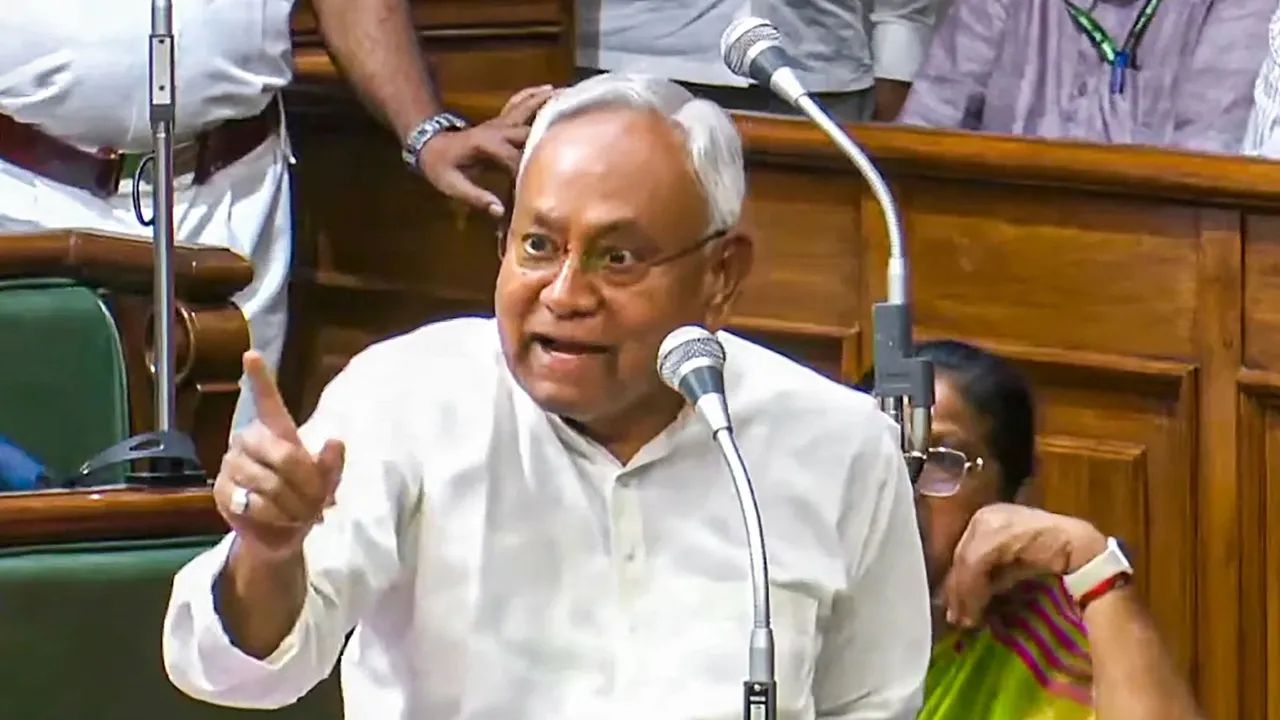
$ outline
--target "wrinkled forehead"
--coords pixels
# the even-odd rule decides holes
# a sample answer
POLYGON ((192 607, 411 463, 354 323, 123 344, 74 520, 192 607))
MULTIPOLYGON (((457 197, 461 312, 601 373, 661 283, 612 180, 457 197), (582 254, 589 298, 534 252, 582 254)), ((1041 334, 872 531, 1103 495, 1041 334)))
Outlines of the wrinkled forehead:
POLYGON ((699 232, 706 222, 706 202, 687 159, 682 133, 669 120, 656 112, 631 108, 605 108, 567 118, 550 127, 530 153, 516 188, 514 213, 517 219, 529 220, 532 216, 557 218, 562 223, 600 224, 626 220, 653 225, 656 232, 680 234, 687 222, 699 232))

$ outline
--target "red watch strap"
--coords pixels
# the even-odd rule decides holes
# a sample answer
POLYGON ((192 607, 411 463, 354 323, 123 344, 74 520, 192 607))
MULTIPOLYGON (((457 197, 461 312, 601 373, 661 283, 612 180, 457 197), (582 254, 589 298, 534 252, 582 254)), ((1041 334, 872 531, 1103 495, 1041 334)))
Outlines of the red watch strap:
POLYGON ((1082 594, 1076 603, 1081 612, 1092 602, 1114 590, 1127 586, 1133 577, 1128 573, 1118 573, 1101 582, 1091 589, 1082 594))

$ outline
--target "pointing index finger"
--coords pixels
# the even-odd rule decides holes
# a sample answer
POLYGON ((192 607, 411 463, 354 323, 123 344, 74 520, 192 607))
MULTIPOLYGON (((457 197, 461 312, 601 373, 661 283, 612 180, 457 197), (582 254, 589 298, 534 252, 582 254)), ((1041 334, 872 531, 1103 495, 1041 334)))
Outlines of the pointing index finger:
POLYGON ((248 378, 253 399, 259 420, 273 433, 292 442, 299 442, 296 423, 287 409, 274 378, 264 359, 260 353, 250 350, 243 357, 243 371, 248 378))

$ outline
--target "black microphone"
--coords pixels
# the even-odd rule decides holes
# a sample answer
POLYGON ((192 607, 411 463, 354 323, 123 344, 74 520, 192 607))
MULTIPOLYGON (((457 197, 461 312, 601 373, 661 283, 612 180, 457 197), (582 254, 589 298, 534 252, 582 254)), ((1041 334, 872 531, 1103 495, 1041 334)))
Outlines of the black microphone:
POLYGON ((775 654, 770 612, 768 568, 761 517, 752 482, 736 442, 726 399, 723 370, 726 358, 725 349, 713 333, 699 326, 683 326, 671 332, 660 345, 656 367, 663 381, 682 395, 708 424, 730 472, 744 522, 749 556, 753 603, 753 621, 748 650, 748 678, 743 685, 743 720, 774 720, 776 716, 776 685, 774 667, 775 654))
POLYGON ((914 355, 908 269, 901 217, 889 186, 870 158, 802 85, 793 68, 795 64, 782 47, 780 32, 770 23, 762 18, 748 17, 734 21, 721 37, 721 52, 725 65, 737 75, 757 81, 798 109, 821 128, 855 166, 867 183, 883 212, 889 244, 887 300, 873 306, 873 340, 875 375, 874 395, 879 398, 882 410, 899 425, 903 452, 912 482, 918 479, 928 453, 931 431, 931 413, 934 400, 934 378, 932 362, 914 355))

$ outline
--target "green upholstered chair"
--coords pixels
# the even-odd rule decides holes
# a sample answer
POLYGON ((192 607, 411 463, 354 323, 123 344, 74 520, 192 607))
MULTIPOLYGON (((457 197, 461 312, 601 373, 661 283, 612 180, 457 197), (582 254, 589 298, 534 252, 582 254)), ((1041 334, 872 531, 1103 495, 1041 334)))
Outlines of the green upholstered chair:
POLYGON ((0 280, 0 394, 0 435, 8 438, 46 465, 55 477, 67 477, 92 456, 129 436, 129 407, 122 345, 115 323, 99 291, 67 280, 49 279, 0 280))
POLYGON ((337 680, 332 677, 292 707, 269 712, 232 710, 204 704, 185 697, 170 684, 162 668, 160 634, 173 574, 188 560, 214 543, 217 538, 189 538, 173 540, 115 542, 0 549, 0 718, 16 720, 339 720, 342 716, 337 680))

